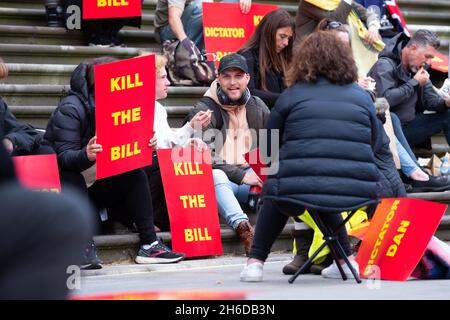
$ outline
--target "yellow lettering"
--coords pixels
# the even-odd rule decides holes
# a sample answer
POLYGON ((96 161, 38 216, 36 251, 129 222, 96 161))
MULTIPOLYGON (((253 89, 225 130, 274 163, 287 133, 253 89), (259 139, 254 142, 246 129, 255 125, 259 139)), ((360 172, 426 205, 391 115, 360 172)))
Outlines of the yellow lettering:
POLYGON ((388 249, 386 253, 386 256, 393 257, 395 256, 397 249, 397 245, 393 244, 388 248, 388 249))
POLYGON ((187 201, 186 201, 188 197, 187 195, 182 195, 181 197, 180 195, 180 200, 182 200, 183 204, 183 208, 186 209, 187 207, 187 201))
POLYGON ((190 242, 194 241, 193 235, 192 234, 192 230, 190 229, 186 229, 184 230, 185 234, 185 242, 190 242))
POLYGON ((397 231, 399 232, 406 233, 407 229, 407 228, 410 224, 410 221, 404 220, 403 219, 400 223, 400 226, 397 231))
POLYGON ((253 18, 253 22, 255 27, 258 26, 263 17, 264 16, 254 16, 253 18))
POLYGON ((198 195, 198 207, 203 208, 207 207, 206 206, 205 201, 205 195, 198 195))
POLYGON ((119 77, 115 78, 111 78, 110 80, 112 81, 110 82, 111 88, 111 92, 118 91, 122 90, 121 89, 120 85, 118 84, 120 83, 118 83, 121 78, 119 77))
POLYGON ((141 119, 140 113, 141 109, 140 107, 137 108, 129 109, 115 112, 111 114, 114 120, 114 125, 117 126, 119 125, 119 121, 120 119, 120 124, 126 124, 128 123, 140 121, 141 119))
POLYGON ((125 0, 97 0, 97 6, 100 7, 109 7, 128 6, 128 2, 125 0))
POLYGON ((176 176, 180 175, 184 175, 184 173, 181 168, 182 163, 174 163, 174 168, 175 174, 176 176))
POLYGON ((131 149, 131 144, 126 144, 124 145, 111 147, 111 161, 113 161, 117 160, 121 158, 125 158, 140 154, 142 152, 141 151, 138 146, 138 142, 137 141, 133 143, 133 149, 131 149))
POLYGON ((112 147, 111 150, 111 161, 114 161, 120 159, 120 147, 112 147))

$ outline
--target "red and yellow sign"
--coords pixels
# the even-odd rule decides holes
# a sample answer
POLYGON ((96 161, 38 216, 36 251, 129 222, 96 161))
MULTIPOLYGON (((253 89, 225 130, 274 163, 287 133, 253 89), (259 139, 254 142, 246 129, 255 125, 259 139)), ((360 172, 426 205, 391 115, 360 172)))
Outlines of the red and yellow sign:
POLYGON ((410 198, 389 198, 382 200, 378 207, 362 242, 356 259, 359 264, 361 278, 369 278, 378 277, 383 280, 404 281, 409 277, 423 255, 430 240, 435 232, 448 205, 428 201, 410 198))
POLYGON ((267 13, 278 9, 277 5, 252 4, 250 11, 246 14, 242 14, 239 3, 207 3, 203 2, 203 22, 205 46, 209 61, 216 61, 217 66, 221 58, 226 55, 237 51, 242 47, 251 36, 259 23, 267 13))
POLYGON ((166 202, 170 220, 172 239, 172 250, 185 253, 187 257, 214 255, 222 255, 222 247, 217 204, 215 194, 210 155, 209 151, 200 153, 193 148, 164 149, 158 150, 158 160, 165 192, 166 202))
POLYGON ((142 6, 141 0, 83 0, 83 19, 100 19, 117 18, 136 17, 141 16, 142 6))
POLYGON ((263 163, 263 162, 260 156, 260 149, 256 148, 244 154, 244 157, 247 162, 252 169, 264 183, 267 178, 267 174, 265 174, 265 170, 263 169, 267 168, 267 164, 263 163))
POLYGON ((56 155, 54 154, 49 154, 43 155, 20 156, 12 157, 18 179, 26 188, 39 191, 56 192, 61 192, 61 187, 56 155))
POLYGON ((448 73, 449 63, 448 58, 444 55, 437 51, 434 53, 435 55, 431 62, 431 67, 436 70, 441 72, 448 73))
POLYGON ((102 145, 103 151, 97 154, 97 179, 104 178, 146 166, 151 164, 152 156, 152 149, 147 146, 153 134, 153 125, 155 102, 155 55, 149 55, 95 66, 95 87, 97 143, 102 145))

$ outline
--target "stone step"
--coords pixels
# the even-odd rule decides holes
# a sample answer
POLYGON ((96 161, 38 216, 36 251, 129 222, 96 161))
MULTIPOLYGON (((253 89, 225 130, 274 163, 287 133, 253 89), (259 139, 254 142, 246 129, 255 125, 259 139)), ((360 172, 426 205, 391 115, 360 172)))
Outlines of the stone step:
MULTIPOLYGON (((2 2, 0 5, 0 23, 3 24, 24 25, 33 26, 47 26, 47 20, 45 10, 43 6, 39 7, 24 7, 6 7, 2 2)), ((150 10, 144 10, 142 16, 142 28, 153 26, 154 14, 154 7, 150 10)))
MULTIPOLYGON (((64 96, 71 88, 67 85, 26 84, 24 85, 0 84, 0 96, 4 97, 9 106, 20 106, 18 105, 27 106, 56 106, 60 98, 64 96)), ((191 106, 205 93, 208 88, 206 87, 169 87, 169 98, 161 101, 164 106, 171 106, 175 107, 180 106, 191 106)))
MULTIPOLYGON (((97 247, 99 256, 104 263, 121 262, 130 262, 134 260, 139 244, 139 239, 137 234, 132 233, 105 235, 93 237, 97 247)), ((221 234, 223 250, 223 254, 237 254, 241 255, 244 253, 242 244, 234 231, 227 227, 221 227, 221 234)), ((272 248, 272 251, 292 252, 292 238, 290 234, 293 229, 293 224, 288 223, 285 227, 272 248)), ((444 216, 435 234, 439 239, 446 242, 450 241, 450 216, 444 216)), ((165 244, 171 245, 171 234, 168 232, 161 232, 157 234, 163 239, 165 244)))
MULTIPOLYGON (((123 59, 137 56, 142 48, 120 48, 116 47, 112 48, 103 48, 83 46, 59 45, 42 45, 20 44, 6 44, 0 43, 0 55, 6 63, 28 63, 38 61, 43 64, 78 64, 84 60, 107 55, 123 59)), ((150 48, 145 48, 151 52, 156 52, 160 53, 160 49, 150 48)))
MULTIPOLYGON (((14 44, 45 45, 65 45, 84 46, 87 44, 85 38, 81 32, 76 30, 72 31, 68 31, 64 28, 57 28, 38 26, 6 25, 0 25, 0 43, 14 44)), ((152 28, 142 30, 129 28, 119 31, 119 36, 126 45, 130 47, 154 47, 155 50, 160 48, 160 44, 155 42, 154 33, 154 29, 152 28)))
MULTIPOLYGON (((137 234, 129 233, 128 234, 116 235, 105 235, 93 237, 97 246, 99 258, 105 263, 108 263, 126 261, 130 262, 134 260, 139 246, 139 239, 137 234)), ((244 254, 243 246, 235 232, 231 228, 221 227, 221 234, 222 244, 223 250, 223 254, 244 254)), ((287 224, 280 235, 272 248, 273 251, 281 251, 288 252, 292 251, 292 238, 290 234, 294 224, 287 224)), ((161 232, 156 235, 162 238, 166 245, 171 245, 171 234, 168 232, 161 232)))

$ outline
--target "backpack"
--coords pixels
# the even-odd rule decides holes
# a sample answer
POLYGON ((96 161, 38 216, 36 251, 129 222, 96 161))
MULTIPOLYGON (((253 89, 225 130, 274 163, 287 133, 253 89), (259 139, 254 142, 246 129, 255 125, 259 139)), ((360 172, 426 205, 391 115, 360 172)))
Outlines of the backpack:
POLYGON ((191 50, 188 51, 183 45, 180 45, 180 40, 166 40, 163 44, 163 53, 168 61, 168 76, 173 85, 198 86, 208 86, 215 80, 217 73, 215 63, 207 61, 193 42, 190 42, 191 46, 191 50))

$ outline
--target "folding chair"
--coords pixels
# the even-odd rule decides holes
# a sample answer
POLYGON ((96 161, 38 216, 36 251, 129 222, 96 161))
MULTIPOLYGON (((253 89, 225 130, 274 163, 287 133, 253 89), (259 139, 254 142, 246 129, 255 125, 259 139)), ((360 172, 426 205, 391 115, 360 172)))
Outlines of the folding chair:
POLYGON ((348 279, 344 272, 341 265, 338 261, 338 259, 342 258, 350 269, 357 283, 361 283, 358 273, 353 267, 349 261, 341 245, 338 241, 337 233, 341 228, 345 227, 345 225, 351 218, 356 212, 356 210, 352 211, 345 219, 335 230, 331 230, 323 221, 320 217, 316 210, 309 210, 310 214, 312 218, 324 236, 323 238, 325 241, 313 254, 293 276, 289 279, 289 283, 293 283, 298 276, 311 265, 316 256, 320 253, 323 248, 328 245, 331 254, 338 267, 339 270, 344 281, 348 279))

